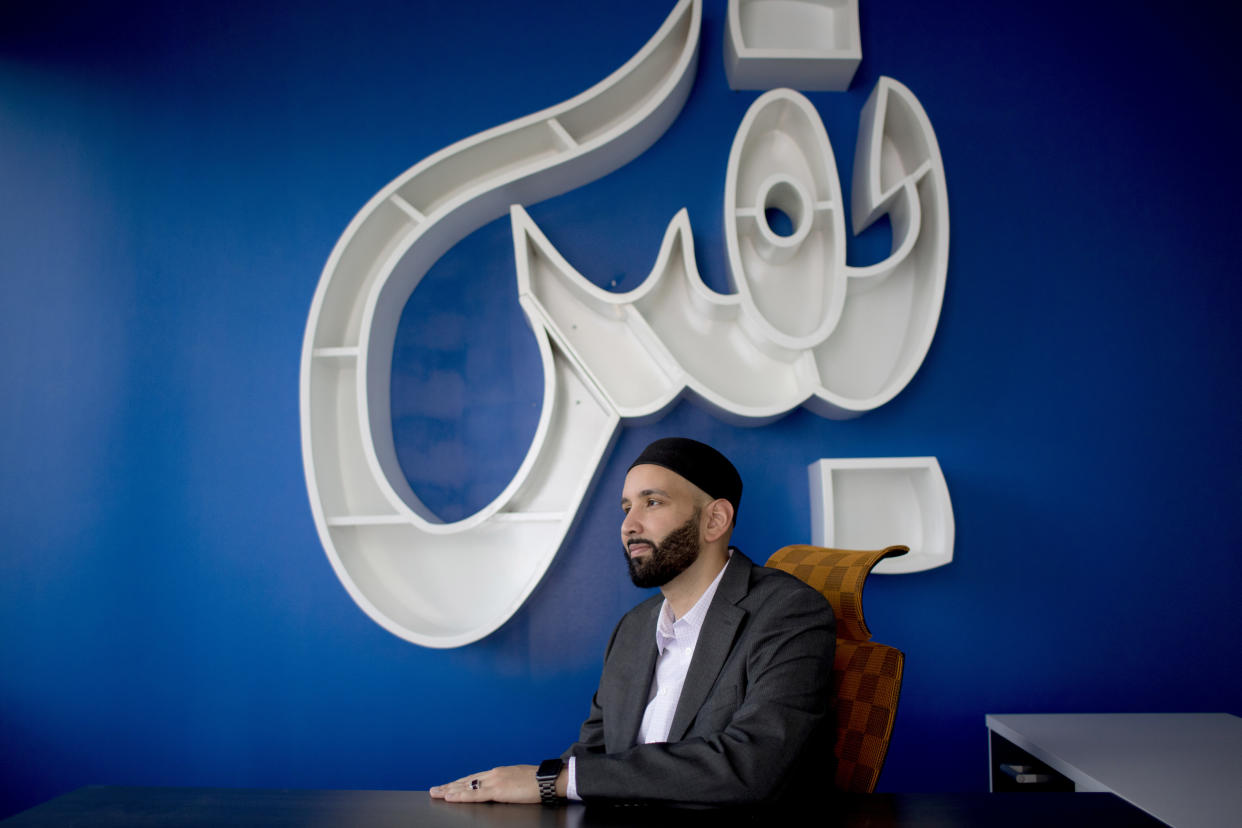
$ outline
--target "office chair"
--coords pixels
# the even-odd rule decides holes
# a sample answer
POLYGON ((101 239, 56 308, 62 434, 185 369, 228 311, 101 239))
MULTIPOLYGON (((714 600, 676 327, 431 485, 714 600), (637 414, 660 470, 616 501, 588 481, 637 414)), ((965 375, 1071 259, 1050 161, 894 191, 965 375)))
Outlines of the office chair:
POLYGON ((904 654, 896 648, 873 641, 863 617, 862 595, 865 578, 880 560, 905 554, 909 547, 893 546, 877 551, 851 551, 804 545, 785 546, 770 557, 766 565, 789 572, 821 592, 829 600, 836 618, 836 644, 833 673, 837 726, 834 749, 837 760, 835 786, 841 791, 869 793, 874 790, 884 762, 892 732, 902 680, 904 654))

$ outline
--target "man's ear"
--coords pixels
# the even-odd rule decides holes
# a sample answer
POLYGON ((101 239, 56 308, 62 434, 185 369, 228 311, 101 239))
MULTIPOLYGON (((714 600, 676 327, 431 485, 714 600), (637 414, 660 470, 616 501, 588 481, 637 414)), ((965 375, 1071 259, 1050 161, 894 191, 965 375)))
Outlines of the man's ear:
POLYGON ((714 542, 727 535, 732 530, 734 512, 732 504, 727 500, 721 498, 713 501, 706 506, 704 510, 705 523, 702 531, 703 541, 714 542))

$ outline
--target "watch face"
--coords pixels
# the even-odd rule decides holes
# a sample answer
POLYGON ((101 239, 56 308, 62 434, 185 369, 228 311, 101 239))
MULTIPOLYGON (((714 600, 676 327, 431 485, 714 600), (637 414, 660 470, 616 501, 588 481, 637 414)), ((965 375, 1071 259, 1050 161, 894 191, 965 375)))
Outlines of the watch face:
POLYGON ((537 779, 541 780, 551 778, 555 778, 560 772, 563 766, 563 761, 559 757, 554 759, 545 759, 539 766, 535 774, 537 779))

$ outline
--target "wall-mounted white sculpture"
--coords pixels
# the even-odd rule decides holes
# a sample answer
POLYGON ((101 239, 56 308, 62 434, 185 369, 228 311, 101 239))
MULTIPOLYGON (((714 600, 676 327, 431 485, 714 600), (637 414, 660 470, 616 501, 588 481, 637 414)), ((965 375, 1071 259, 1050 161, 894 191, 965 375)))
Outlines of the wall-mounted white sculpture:
POLYGON ((783 86, 804 90, 844 91, 848 88, 862 57, 857 0, 729 0, 725 38, 725 66, 730 89, 772 89, 783 86))
POLYGON ((724 212, 730 269, 744 311, 743 318, 755 326, 755 340, 799 352, 820 345, 837 326, 846 300, 846 244, 841 190, 832 148, 819 115, 809 101, 799 93, 783 89, 767 93, 749 108, 733 144, 726 177, 724 212), (784 236, 769 223, 770 210, 786 215, 793 230, 784 236))
MULTIPOLYGON (((670 223, 653 274, 629 294, 609 294, 583 278, 561 257, 520 207, 604 174, 640 152, 664 130, 686 98, 694 69, 701 6, 682 0, 650 43, 617 73, 571 101, 470 138, 433 155, 388 185, 354 219, 332 253, 317 290, 304 343, 302 373, 303 454, 313 511, 327 555, 352 597, 373 619, 395 634, 422 646, 455 647, 486 636, 512 615, 539 581, 562 542, 623 419, 654 419, 685 392, 698 397, 724 418, 754 424, 777 417, 802 403, 828 416, 851 417, 889 400, 913 377, 933 335, 947 268, 948 222, 943 169, 931 126, 914 96, 894 81, 882 79, 863 110, 854 179, 858 229, 888 213, 893 225, 893 252, 882 263, 861 269, 844 266, 840 190, 828 139, 809 102, 787 90, 759 98, 739 130, 726 177, 729 182, 760 181, 752 195, 799 214, 797 242, 775 241, 786 252, 784 277, 756 271, 743 258, 733 274, 746 293, 718 294, 704 284, 695 266, 689 221, 684 209, 670 223), (416 497, 396 459, 389 404, 392 349, 399 312, 423 275, 443 252, 510 202, 521 305, 536 337, 544 373, 543 407, 532 445, 512 481, 492 503, 463 520, 444 524, 416 497), (792 312, 779 296, 791 283, 819 297, 812 313, 792 312)), ((730 214, 754 225, 753 203, 733 198, 730 214)), ((761 244, 757 231, 730 227, 743 244, 761 244)))
POLYGON ((540 321, 622 418, 654 419, 686 391, 724 420, 759 425, 802 405, 833 419, 853 417, 887 402, 910 381, 925 356, 938 318, 947 268, 948 223, 943 167, 930 125, 913 95, 897 82, 882 77, 863 110, 856 161, 854 197, 858 231, 887 212, 893 224, 893 253, 882 262, 862 269, 845 266, 843 209, 833 153, 819 116, 804 96, 787 89, 766 93, 751 106, 735 137, 726 177, 726 230, 736 294, 719 294, 705 285, 695 264, 689 219, 683 210, 670 223, 652 274, 634 290, 620 294, 599 289, 564 261, 521 208, 512 210, 520 296, 529 315, 540 321), (795 217, 793 234, 782 238, 767 226, 762 207, 776 201, 795 217))
POLYGON ((470 137, 428 157, 385 187, 358 213, 338 241, 324 269, 312 305, 304 341, 301 372, 301 408, 304 468, 319 536, 338 577, 361 608, 380 625, 411 642, 434 647, 459 646, 487 635, 511 616, 534 588, 561 544, 615 431, 616 414, 593 402, 592 390, 535 327, 545 378, 543 408, 534 441, 513 482, 490 504, 465 520, 444 524, 417 499, 398 463, 393 442, 389 395, 394 338, 401 309, 429 267, 461 238, 506 211, 512 202, 532 203, 594 180, 637 156, 659 137, 680 111, 691 87, 697 62, 701 0, 680 0, 653 38, 620 69, 590 89, 562 104, 470 137))
POLYGON ((883 561, 873 571, 891 574, 921 571, 948 564, 953 558, 955 526, 947 484, 935 457, 911 458, 823 459, 808 466, 812 520, 812 544, 822 546, 853 549, 871 549, 903 544, 911 549, 908 555, 883 561))

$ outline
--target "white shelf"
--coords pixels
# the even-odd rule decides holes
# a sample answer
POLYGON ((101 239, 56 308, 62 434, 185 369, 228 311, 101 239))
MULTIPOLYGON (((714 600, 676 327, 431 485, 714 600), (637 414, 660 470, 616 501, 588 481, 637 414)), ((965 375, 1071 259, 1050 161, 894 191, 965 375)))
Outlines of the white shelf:
POLYGON ((864 268, 847 267, 847 297, 841 320, 831 336, 815 350, 815 360, 823 391, 817 398, 832 411, 861 412, 887 402, 909 383, 925 358, 938 322, 948 268, 949 217, 943 163, 932 126, 918 100, 903 84, 882 76, 863 107, 856 147, 851 199, 854 233, 859 233, 887 214, 892 228, 892 251, 885 260, 864 268))
POLYGON ((783 88, 765 94, 750 107, 737 132, 728 163, 725 188, 725 222, 729 260, 734 286, 741 298, 742 307, 764 340, 784 349, 803 350, 823 342, 839 321, 846 299, 845 236, 843 215, 832 206, 843 202, 832 146, 816 109, 803 95, 783 88), (791 220, 793 228, 789 235, 779 235, 766 218, 767 209, 779 210, 791 220))
POLYGON ((812 543, 818 546, 849 549, 878 549, 893 545, 905 545, 911 550, 906 555, 881 561, 873 571, 884 574, 911 573, 945 565, 953 559, 955 525, 947 485, 936 457, 908 458, 822 459, 808 466, 811 495, 812 543))
POLYGON ((344 346, 342 347, 326 347, 314 348, 312 352, 312 357, 316 359, 323 359, 327 360, 338 359, 348 360, 349 359, 356 359, 360 354, 359 349, 355 346, 344 346))
POLYGON ((377 515, 362 515, 346 515, 338 517, 330 517, 326 520, 328 527, 397 525, 405 522, 403 517, 395 514, 377 515))
POLYGON ((817 112, 805 97, 790 90, 775 90, 756 99, 740 125, 726 169, 725 226, 735 293, 720 294, 706 286, 696 266, 689 217, 681 210, 670 223, 651 273, 641 285, 624 294, 597 288, 562 257, 521 207, 511 209, 520 294, 527 311, 538 318, 623 418, 652 419, 687 392, 724 420, 754 425, 770 421, 803 404, 828 418, 849 418, 884 404, 903 389, 922 363, 936 327, 947 273, 948 220, 943 168, 930 123, 909 89, 883 77, 865 105, 860 122, 854 193, 855 207, 870 223, 889 214, 893 227, 892 253, 881 262, 863 269, 846 266, 841 192, 832 149, 817 112), (795 220, 792 234, 780 237, 761 216, 768 206, 779 206, 795 220))
POLYGON ((736 90, 769 89, 788 87, 802 90, 841 91, 848 89, 862 57, 857 0, 728 0, 728 18, 724 41, 726 75, 731 88, 736 90))
POLYGON ((466 519, 445 524, 413 493, 395 455, 389 399, 392 352, 400 311, 428 268, 461 238, 505 212, 513 202, 530 203, 577 187, 612 171, 645 150, 673 121, 690 92, 697 62, 702 0, 680 0, 651 40, 626 64, 589 90, 561 104, 468 138, 427 157, 377 193, 347 226, 325 266, 311 308, 303 348, 301 391, 303 454, 310 500, 321 540, 337 574, 356 602, 378 623, 402 638, 429 647, 456 647, 487 635, 510 617, 538 582, 560 545, 615 434, 619 417, 572 356, 547 334, 541 318, 529 315, 544 371, 543 407, 533 442, 515 478, 494 501, 466 519))

